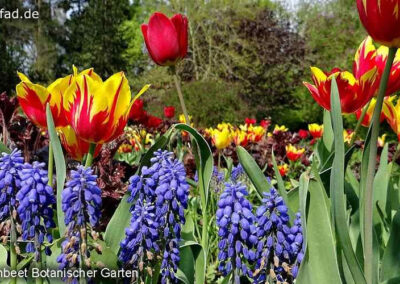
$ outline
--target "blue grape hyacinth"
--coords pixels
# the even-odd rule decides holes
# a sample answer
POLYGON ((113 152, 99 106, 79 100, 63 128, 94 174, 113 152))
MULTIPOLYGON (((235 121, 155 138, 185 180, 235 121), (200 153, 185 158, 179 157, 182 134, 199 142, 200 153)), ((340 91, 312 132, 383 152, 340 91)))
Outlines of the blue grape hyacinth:
POLYGON ((179 243, 181 236, 181 227, 185 222, 184 210, 188 205, 189 186, 186 180, 186 173, 183 163, 178 160, 173 158, 173 154, 166 151, 159 150, 154 154, 156 162, 160 164, 159 172, 159 181, 156 188, 156 212, 159 217, 160 226, 163 228, 163 237, 165 241, 165 249, 163 255, 163 260, 161 265, 162 283, 166 283, 167 279, 175 280, 175 275, 180 258, 179 255, 179 243))
MULTIPOLYGON (((87 247, 87 228, 91 229, 97 225, 99 221, 101 213, 100 209, 102 204, 101 191, 96 182, 97 176, 93 174, 93 169, 79 165, 76 171, 72 170, 70 174, 70 179, 67 183, 62 193, 62 209, 65 215, 65 223, 67 227, 66 238, 62 245, 62 251, 57 260, 60 265, 60 269, 70 269, 77 268, 81 260, 87 261, 90 256, 87 247)), ((78 279, 69 279, 68 281, 76 282, 78 279)))
POLYGON ((255 283, 264 283, 268 275, 279 282, 286 283, 293 283, 294 278, 297 276, 298 267, 302 259, 302 231, 301 227, 300 214, 298 214, 293 227, 290 229, 289 220, 288 209, 283 199, 273 187, 270 192, 264 193, 263 204, 258 208, 256 213, 258 226, 257 233, 259 240, 257 247, 257 257, 256 272, 254 273, 255 283))
POLYGON ((241 179, 245 176, 245 173, 243 168, 241 164, 237 164, 239 165, 233 167, 231 173, 231 180, 235 182, 239 181, 241 179))
POLYGON ((177 270, 180 258, 179 253, 179 244, 181 236, 181 227, 185 222, 184 210, 188 207, 189 184, 186 181, 186 173, 183 163, 173 157, 173 153, 167 151, 157 150, 150 161, 151 165, 148 167, 143 167, 139 175, 135 175, 130 178, 130 184, 128 188, 130 195, 128 202, 135 202, 131 209, 132 217, 130 226, 126 230, 126 238, 121 244, 122 249, 120 256, 120 260, 127 266, 134 268, 138 266, 140 271, 141 265, 146 265, 147 272, 152 269, 147 265, 153 258, 155 253, 162 258, 161 267, 161 283, 167 283, 167 281, 176 281, 175 274, 177 270), (146 260, 146 264, 139 262, 138 256, 146 260), (142 257, 146 254, 146 258, 142 257))
MULTIPOLYGON (((22 223, 22 239, 25 241, 29 241, 26 247, 26 252, 31 253, 35 252, 35 259, 40 260, 40 250, 45 238, 45 236, 50 244, 53 240, 52 236, 49 232, 48 229, 56 227, 53 218, 53 210, 52 206, 56 203, 56 199, 53 190, 48 184, 48 174, 45 169, 44 171, 45 163, 33 162, 33 164, 25 164, 19 174, 21 182, 21 186, 16 196, 19 203, 17 209, 18 214, 22 223)), ((51 253, 49 248, 46 247, 45 251, 48 255, 51 253)))
POLYGON ((5 153, 1 153, 0 162, 0 222, 1 222, 10 217, 12 209, 16 204, 16 197, 17 192, 20 187, 20 178, 18 173, 20 172, 23 166, 24 161, 21 155, 21 151, 15 149, 9 154, 5 153))
POLYGON ((159 223, 158 223, 154 205, 143 204, 142 200, 138 200, 134 207, 130 225, 125 231, 125 238, 121 243, 121 249, 119 259, 124 263, 129 264, 129 268, 142 272, 145 266, 150 269, 151 262, 155 259, 154 255, 160 251, 158 242, 159 238, 159 223))
POLYGON ((252 212, 252 204, 245 198, 248 194, 246 187, 239 182, 237 183, 225 183, 225 191, 221 194, 216 215, 217 225, 219 229, 218 233, 220 240, 218 244, 219 251, 218 258, 220 262, 218 269, 225 276, 233 272, 235 283, 240 283, 240 274, 252 277, 252 272, 251 265, 256 261, 256 255, 255 251, 258 241, 256 234, 255 217, 252 212))

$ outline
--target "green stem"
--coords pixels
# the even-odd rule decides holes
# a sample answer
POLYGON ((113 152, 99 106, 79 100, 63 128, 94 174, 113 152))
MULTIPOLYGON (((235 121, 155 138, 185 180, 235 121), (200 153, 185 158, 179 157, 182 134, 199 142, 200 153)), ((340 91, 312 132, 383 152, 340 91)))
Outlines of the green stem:
POLYGON ((85 167, 89 167, 91 166, 93 162, 94 154, 96 146, 96 144, 92 143, 91 143, 89 147, 89 149, 86 160, 85 167))
MULTIPOLYGON (((38 239, 38 234, 36 231, 35 236, 34 242, 35 246, 35 250, 39 252, 39 255, 37 261, 34 262, 36 262, 36 266, 39 270, 40 272, 42 269, 41 252, 41 246, 38 239)), ((41 284, 43 283, 43 279, 41 277, 37 277, 35 280, 35 283, 37 284, 41 284)))
POLYGON ((358 120, 355 128, 351 139, 349 145, 350 148, 354 143, 358 135, 359 131, 361 128, 361 124, 364 119, 368 109, 371 102, 370 100, 367 105, 366 105, 362 111, 360 118, 358 120))
POLYGON ((190 125, 190 122, 188 114, 184 100, 180 85, 180 82, 178 77, 176 73, 173 76, 175 84, 175 85, 178 95, 181 106, 185 119, 187 125, 190 125))
POLYGON ((53 176, 54 164, 54 160, 53 149, 51 141, 49 141, 49 146, 48 165, 48 185, 52 187, 53 185, 53 176))
POLYGON ((389 78, 392 65, 396 54, 397 48, 390 48, 385 68, 380 82, 379 91, 372 119, 372 127, 371 134, 369 158, 364 199, 364 271, 367 284, 372 284, 373 282, 374 269, 373 258, 373 183, 375 174, 377 153, 377 142, 379 134, 381 112, 389 78))
MULTIPOLYGON (((17 255, 16 248, 15 246, 17 237, 16 236, 16 228, 12 212, 11 210, 11 219, 10 238, 10 265, 11 271, 17 271, 17 255)), ((9 283, 12 284, 16 284, 17 282, 17 278, 15 277, 16 278, 12 278, 9 283)))

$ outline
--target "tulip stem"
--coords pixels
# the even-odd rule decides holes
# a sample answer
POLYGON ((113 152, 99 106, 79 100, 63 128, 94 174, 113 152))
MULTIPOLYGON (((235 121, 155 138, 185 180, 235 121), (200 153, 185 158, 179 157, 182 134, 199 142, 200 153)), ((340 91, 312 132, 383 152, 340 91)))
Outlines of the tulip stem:
POLYGON ((181 90, 180 81, 176 73, 173 75, 174 79, 175 85, 178 95, 181 106, 185 119, 186 124, 189 125, 190 125, 190 122, 188 114, 184 100, 184 98, 181 90))
POLYGON ((349 145, 350 148, 354 143, 358 135, 359 131, 361 127, 361 124, 364 119, 368 109, 371 102, 370 100, 367 105, 366 105, 362 111, 360 118, 358 120, 355 128, 351 139, 349 145))
POLYGON ((384 71, 380 82, 379 91, 372 119, 372 125, 368 166, 364 198, 364 271, 367 284, 372 284, 374 279, 373 274, 374 269, 373 258, 373 183, 375 174, 377 153, 377 142, 379 134, 381 112, 389 78, 392 65, 396 54, 397 48, 391 47, 389 51, 384 71))
POLYGON ((53 149, 51 141, 49 141, 49 143, 48 148, 49 146, 48 154, 49 152, 48 159, 48 184, 51 188, 53 185, 53 178, 54 160, 53 149))
POLYGON ((89 167, 91 166, 93 162, 94 154, 96 146, 96 144, 95 143, 91 143, 89 147, 89 149, 86 159, 85 167, 89 167))

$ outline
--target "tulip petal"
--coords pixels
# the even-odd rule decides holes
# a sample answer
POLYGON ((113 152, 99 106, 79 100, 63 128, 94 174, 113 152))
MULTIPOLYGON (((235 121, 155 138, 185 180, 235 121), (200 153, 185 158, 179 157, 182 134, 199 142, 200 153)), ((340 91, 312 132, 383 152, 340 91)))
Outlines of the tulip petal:
POLYGON ((45 107, 50 100, 50 95, 46 88, 37 84, 33 84, 29 80, 19 83, 16 87, 16 91, 17 95, 20 105, 24 112, 31 121, 39 127, 46 128, 47 126, 45 107))
POLYGON ((368 36, 360 45, 355 55, 353 68, 353 72, 356 79, 358 79, 369 70, 373 68, 375 65, 375 57, 376 49, 374 45, 373 46, 372 38, 368 36))
POLYGON ((171 19, 171 20, 174 25, 177 32, 179 44, 179 47, 180 57, 183 58, 185 57, 187 53, 188 43, 188 22, 187 17, 184 16, 180 14, 175 14, 171 19))
POLYGON ((323 97, 322 98, 317 88, 313 85, 307 82, 303 82, 303 83, 308 89, 314 99, 319 105, 328 110, 330 110, 330 101, 323 97))
POLYGON ((158 64, 163 64, 167 62, 174 62, 179 56, 180 49, 179 51, 178 35, 174 25, 171 20, 161 13, 156 12, 151 16, 148 24, 147 33, 147 48, 151 47, 151 54, 154 61, 158 64))

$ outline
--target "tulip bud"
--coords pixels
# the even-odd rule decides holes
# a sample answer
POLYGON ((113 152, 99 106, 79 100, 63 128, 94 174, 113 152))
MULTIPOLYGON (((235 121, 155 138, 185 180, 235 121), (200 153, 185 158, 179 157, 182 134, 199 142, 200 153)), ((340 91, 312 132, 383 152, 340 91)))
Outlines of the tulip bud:
POLYGON ((169 66, 174 65, 186 56, 188 45, 188 37, 187 33, 188 25, 188 21, 186 17, 180 14, 176 14, 170 19, 162 13, 157 12, 152 14, 148 24, 142 24, 141 28, 147 49, 153 61, 157 64, 163 66, 169 66))
POLYGON ((368 33, 376 42, 389 47, 400 47, 400 19, 399 10, 400 0, 357 0, 357 5, 360 18, 361 21, 368 33))

